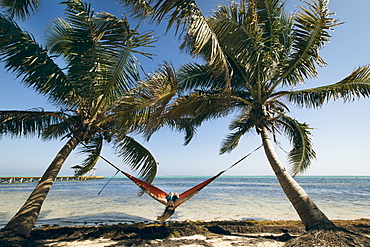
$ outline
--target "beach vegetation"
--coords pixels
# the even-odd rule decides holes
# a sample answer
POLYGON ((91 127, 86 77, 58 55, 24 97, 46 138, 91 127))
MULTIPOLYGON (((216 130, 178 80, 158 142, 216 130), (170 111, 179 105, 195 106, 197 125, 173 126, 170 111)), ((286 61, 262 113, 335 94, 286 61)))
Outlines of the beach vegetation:
POLYGON ((24 110, 0 110, 0 137, 39 137, 45 140, 62 140, 66 141, 49 166, 25 203, 5 227, 4 230, 28 236, 36 221, 43 203, 63 164, 72 151, 79 147, 80 152, 86 157, 79 172, 80 176, 93 168, 99 159, 104 144, 110 144, 125 163, 138 173, 145 181, 151 182, 157 173, 157 163, 152 154, 132 136, 139 131, 145 117, 144 112, 137 112, 134 104, 130 104, 126 99, 132 99, 130 91, 137 86, 141 67, 137 56, 152 57, 151 53, 146 53, 144 49, 152 47, 156 39, 151 31, 139 32, 137 27, 131 28, 126 17, 119 18, 106 12, 95 13, 90 4, 77 0, 64 2, 66 18, 58 18, 51 22, 47 31, 47 49, 38 43, 31 34, 21 29, 13 19, 4 15, 0 15, 0 57, 6 68, 22 81, 22 83, 48 99, 58 110, 46 110, 39 108, 24 110))
POLYGON ((370 69, 367 65, 355 68, 351 74, 337 82, 318 87, 307 87, 306 82, 318 76, 317 67, 328 65, 318 53, 331 38, 330 31, 340 23, 329 10, 327 0, 304 1, 298 11, 291 13, 285 12, 285 2, 278 0, 251 0, 231 1, 226 4, 218 5, 210 16, 205 16, 194 0, 175 1, 169 0, 147 1, 123 1, 138 15, 148 18, 155 22, 167 21, 167 31, 175 30, 182 41, 181 50, 197 58, 196 62, 186 63, 176 70, 167 62, 144 83, 161 84, 169 82, 178 88, 178 95, 157 113, 149 125, 146 133, 148 138, 159 128, 166 126, 185 133, 185 144, 190 142, 198 127, 205 122, 230 115, 235 116, 229 126, 230 132, 222 142, 220 152, 224 154, 235 149, 244 135, 251 132, 260 136, 268 160, 284 192, 294 207, 307 230, 335 227, 304 190, 294 179, 294 175, 305 172, 316 157, 312 142, 312 129, 308 123, 302 122, 290 116, 289 106, 313 109, 320 108, 329 101, 342 99, 345 103, 370 96, 370 69), (280 135, 286 136, 292 146, 288 156, 291 172, 287 170, 278 157, 274 145, 280 135), (151 8, 141 8, 144 2, 151 8))

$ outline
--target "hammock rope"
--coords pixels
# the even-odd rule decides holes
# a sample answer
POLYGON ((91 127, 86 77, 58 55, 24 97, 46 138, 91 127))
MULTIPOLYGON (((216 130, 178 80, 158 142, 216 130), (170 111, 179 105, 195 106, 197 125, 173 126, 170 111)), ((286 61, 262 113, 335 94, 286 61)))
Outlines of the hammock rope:
POLYGON ((102 188, 98 193, 99 196, 100 194, 103 190, 108 184, 120 171, 118 169, 116 172, 108 181, 102 188))
MULTIPOLYGON (((229 170, 241 162, 259 149, 264 145, 262 144, 252 151, 246 155, 241 158, 237 161, 231 165, 226 169, 220 172, 215 176, 211 178, 213 180, 225 172, 229 170)), ((102 156, 100 155, 101 158, 106 162, 117 170, 117 171, 113 177, 107 182, 98 194, 98 196, 101 192, 107 185, 117 174, 119 172, 120 172, 132 180, 134 177, 123 171, 118 167, 108 160, 102 156)), ((134 181, 137 184, 138 181, 142 181, 136 178, 138 180, 134 181)), ((140 184, 139 186, 141 187, 140 184)), ((142 182, 144 182, 143 180, 142 182)))
POLYGON ((225 172, 232 168, 241 162, 248 157, 253 153, 260 149, 263 145, 262 143, 261 145, 246 155, 234 163, 229 167, 225 170, 222 172, 225 172))

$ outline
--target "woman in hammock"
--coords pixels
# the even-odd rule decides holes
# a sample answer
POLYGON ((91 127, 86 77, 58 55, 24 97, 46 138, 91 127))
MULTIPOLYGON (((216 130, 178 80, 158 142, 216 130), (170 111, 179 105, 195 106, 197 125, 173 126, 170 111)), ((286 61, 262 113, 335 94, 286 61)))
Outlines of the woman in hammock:
POLYGON ((166 205, 166 207, 164 213, 160 216, 157 217, 157 220, 161 222, 163 222, 165 221, 174 214, 175 210, 175 208, 187 200, 191 197, 199 192, 199 190, 197 190, 195 191, 184 198, 180 198, 179 194, 176 192, 171 192, 166 196, 165 201, 162 199, 158 199, 163 201, 162 203, 166 205))
POLYGON ((157 220, 161 222, 162 222, 166 221, 169 217, 173 215, 175 211, 175 205, 181 201, 183 201, 179 198, 179 194, 176 192, 170 192, 166 197, 164 202, 161 203, 166 203, 166 207, 164 213, 160 216, 157 217, 157 220))

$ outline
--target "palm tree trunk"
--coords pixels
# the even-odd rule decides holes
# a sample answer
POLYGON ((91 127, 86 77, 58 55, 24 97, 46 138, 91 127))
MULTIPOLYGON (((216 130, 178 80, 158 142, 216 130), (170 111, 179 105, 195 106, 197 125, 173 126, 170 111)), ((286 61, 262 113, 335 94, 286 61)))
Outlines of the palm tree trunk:
POLYGON ((307 230, 329 228, 335 228, 335 226, 326 216, 315 204, 312 200, 304 190, 293 178, 285 168, 280 161, 273 147, 273 143, 272 143, 268 129, 264 127, 261 132, 261 137, 263 142, 264 150, 270 164, 284 192, 294 207, 298 214, 306 229, 307 230))
POLYGON ((17 233, 25 236, 29 235, 39 215, 42 205, 60 170, 62 166, 66 159, 77 145, 79 143, 79 139, 76 137, 72 137, 63 147, 56 156, 45 172, 33 191, 27 200, 24 204, 16 214, 8 223, 3 230, 10 233, 17 233))

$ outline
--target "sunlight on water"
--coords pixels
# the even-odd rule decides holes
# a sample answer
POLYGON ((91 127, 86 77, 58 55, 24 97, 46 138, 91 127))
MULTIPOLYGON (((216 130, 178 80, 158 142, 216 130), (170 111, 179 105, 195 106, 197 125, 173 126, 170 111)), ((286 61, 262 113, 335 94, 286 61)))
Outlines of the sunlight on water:
MULTIPOLYGON (((98 193, 109 179, 86 181, 76 181, 56 182, 52 188, 43 206, 37 225, 50 224, 65 225, 104 224, 155 221, 157 216, 163 213, 164 207, 146 194, 137 198, 138 187, 126 178, 119 177, 112 180, 99 196, 98 193)), ((193 220, 236 220, 255 219, 278 220, 299 219, 294 209, 284 195, 276 179, 272 177, 220 177, 205 188, 198 194, 178 208, 171 219, 180 221, 193 220)), ((331 219, 345 219, 370 218, 370 177, 298 177, 297 180, 320 208, 331 219)), ((34 188, 35 183, 25 184, 0 184, 0 227, 4 226, 9 219, 14 215, 34 188)), ((166 192, 175 191, 180 193, 205 180, 207 177, 160 177, 155 180, 154 184, 166 192)))

